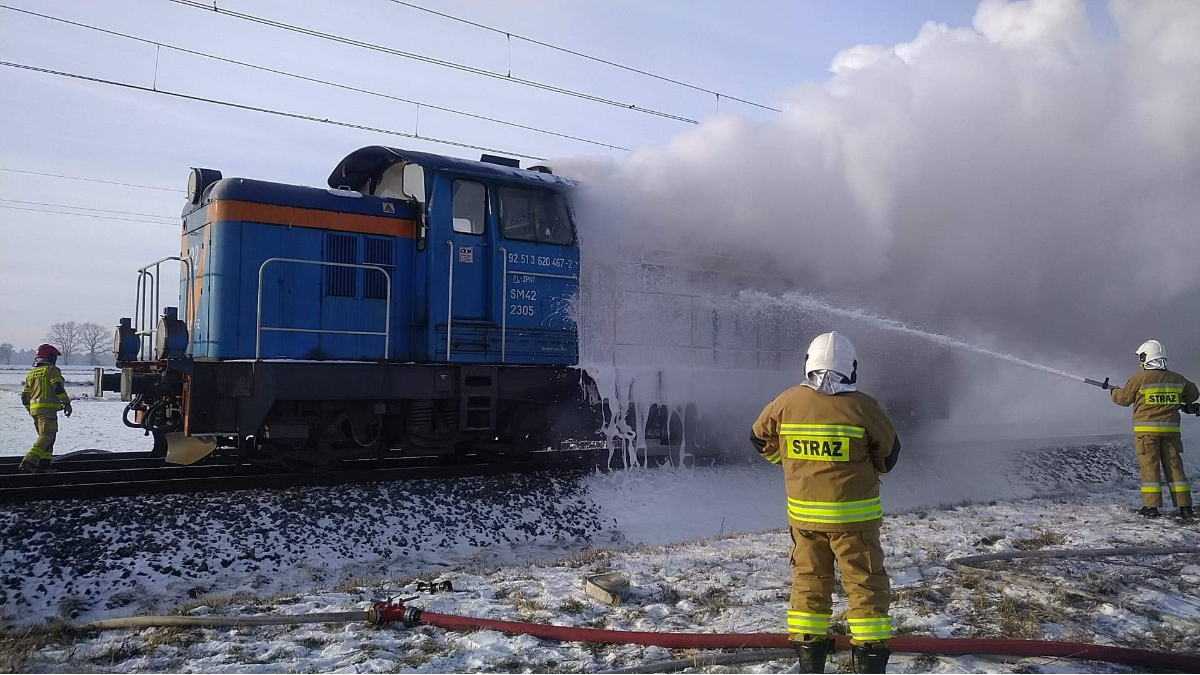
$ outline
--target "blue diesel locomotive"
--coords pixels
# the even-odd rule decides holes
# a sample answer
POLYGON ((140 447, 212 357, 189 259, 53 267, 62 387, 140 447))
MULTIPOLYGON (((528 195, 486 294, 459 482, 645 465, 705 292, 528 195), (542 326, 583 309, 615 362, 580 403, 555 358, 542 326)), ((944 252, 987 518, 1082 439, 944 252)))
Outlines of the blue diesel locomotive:
MULTIPOLYGON (((580 255, 569 197, 573 183, 540 166, 520 170, 517 161, 485 155, 480 162, 377 146, 355 150, 335 167, 325 189, 223 177, 216 170, 193 169, 183 216, 182 253, 139 270, 137 314, 122 320, 113 343, 121 373, 97 374, 97 392, 118 391, 127 402, 125 422, 153 434, 157 454, 174 453, 167 460, 188 463, 218 448, 286 465, 323 466, 346 459, 388 453, 420 455, 478 452, 514 457, 567 440, 596 439, 606 412, 587 373, 578 368, 578 335, 572 307, 578 296, 580 255), (168 260, 180 261, 180 306, 161 308, 162 264, 168 260)), ((681 424, 662 409, 652 416, 646 435, 662 443, 681 424)))

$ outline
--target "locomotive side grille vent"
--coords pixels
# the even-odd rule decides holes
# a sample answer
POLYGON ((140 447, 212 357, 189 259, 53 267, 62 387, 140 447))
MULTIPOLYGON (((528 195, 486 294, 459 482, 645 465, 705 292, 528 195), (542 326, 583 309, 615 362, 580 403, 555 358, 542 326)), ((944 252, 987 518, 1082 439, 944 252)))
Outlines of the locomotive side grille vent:
MULTIPOLYGON (((394 263, 394 248, 392 240, 379 238, 367 237, 364 241, 365 248, 364 255, 364 264, 368 264, 381 266, 391 274, 394 263)), ((375 270, 364 270, 364 297, 368 299, 387 299, 386 277, 375 270)))
MULTIPOLYGON (((356 283, 358 270, 354 268, 329 267, 325 268, 325 295, 339 297, 356 297, 356 283)), ((353 235, 346 235, 327 233, 325 241, 325 261, 352 264, 357 264, 357 238, 353 235)))

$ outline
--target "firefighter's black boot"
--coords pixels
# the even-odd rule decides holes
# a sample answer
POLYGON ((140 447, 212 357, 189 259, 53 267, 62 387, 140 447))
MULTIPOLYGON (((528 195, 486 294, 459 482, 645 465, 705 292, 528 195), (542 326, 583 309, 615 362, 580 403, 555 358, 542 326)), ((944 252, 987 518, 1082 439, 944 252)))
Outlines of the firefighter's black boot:
POLYGON ((1143 506, 1137 513, 1142 516, 1150 519, 1154 519, 1160 517, 1160 512, 1157 507, 1143 506))
POLYGON ((831 637, 823 640, 804 642, 794 642, 793 645, 796 649, 798 661, 798 668, 792 672, 803 673, 824 673, 827 656, 834 652, 834 641, 831 637))
POLYGON ((884 646, 863 646, 853 645, 851 655, 852 673, 885 673, 891 650, 884 646))
POLYGON ((1181 521, 1191 521, 1195 519, 1195 516, 1193 506, 1180 506, 1178 509, 1178 516, 1181 521))

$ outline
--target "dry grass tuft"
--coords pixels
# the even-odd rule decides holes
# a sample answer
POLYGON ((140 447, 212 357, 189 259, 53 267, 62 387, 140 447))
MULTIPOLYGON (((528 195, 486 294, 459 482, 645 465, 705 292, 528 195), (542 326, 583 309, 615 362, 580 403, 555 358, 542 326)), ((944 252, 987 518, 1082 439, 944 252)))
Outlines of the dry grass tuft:
POLYGON ((263 600, 256 595, 239 591, 232 594, 215 594, 209 593, 200 596, 171 610, 169 614, 178 615, 186 615, 197 608, 205 606, 216 612, 236 607, 252 606, 261 604, 263 600))
POLYGON ((573 597, 568 597, 559 604, 559 612, 568 615, 577 615, 582 613, 586 607, 586 604, 582 601, 573 597))
POLYGON ((615 554, 615 551, 604 549, 584 549, 562 560, 559 564, 574 569, 591 566, 597 566, 596 572, 603 571, 598 568, 603 568, 607 570, 609 566, 609 562, 615 554))
POLYGON ((0 672, 21 672, 30 657, 39 650, 50 645, 73 645, 84 633, 67 621, 55 621, 46 624, 19 628, 0 628, 0 672))
POLYGON ((1057 532, 1047 531, 1040 531, 1037 535, 1024 539, 1017 539, 1012 542, 1014 547, 1020 550, 1036 550, 1051 546, 1061 545, 1065 543, 1067 539, 1065 535, 1057 532))

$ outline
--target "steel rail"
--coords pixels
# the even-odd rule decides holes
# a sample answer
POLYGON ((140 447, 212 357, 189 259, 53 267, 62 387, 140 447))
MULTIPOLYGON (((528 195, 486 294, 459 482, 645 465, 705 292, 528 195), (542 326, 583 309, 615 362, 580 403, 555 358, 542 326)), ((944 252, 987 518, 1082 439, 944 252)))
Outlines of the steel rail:
MULTIPOLYGON (((583 471, 593 469, 599 455, 595 450, 542 452, 535 458, 509 463, 483 462, 478 456, 470 458, 450 457, 440 462, 430 463, 431 458, 406 458, 423 460, 423 465, 389 466, 389 461, 365 460, 351 462, 347 468, 320 473, 273 473, 265 469, 244 465, 185 467, 170 467, 157 473, 135 469, 122 472, 64 472, 44 474, 49 477, 62 476, 69 482, 52 485, 26 483, 0 488, 0 504, 73 499, 91 499, 148 494, 166 494, 325 486, 406 480, 480 477, 559 470, 583 471), (120 473, 120 480, 110 480, 114 473, 120 473), (196 469, 191 472, 180 472, 175 469, 196 469)), ((39 476, 22 474, 21 479, 39 476)))

